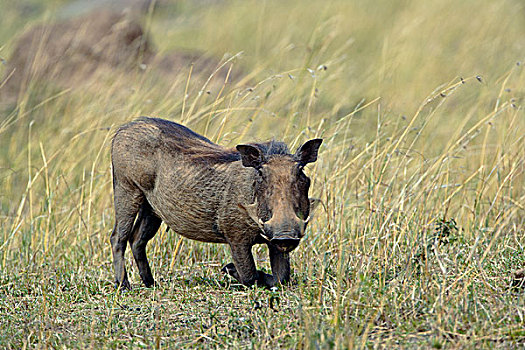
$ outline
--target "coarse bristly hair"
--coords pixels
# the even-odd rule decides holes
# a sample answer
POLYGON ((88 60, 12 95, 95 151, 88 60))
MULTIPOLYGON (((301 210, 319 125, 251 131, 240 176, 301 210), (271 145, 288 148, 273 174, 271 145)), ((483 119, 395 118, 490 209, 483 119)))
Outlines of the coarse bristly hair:
MULTIPOLYGON (((188 128, 182 125, 162 119, 146 117, 141 117, 127 124, 124 128, 128 128, 142 124, 146 124, 160 130, 160 137, 163 143, 169 145, 168 149, 176 150, 185 154, 195 161, 202 161, 208 163, 230 163, 241 159, 240 153, 234 148, 226 148, 216 144, 205 137, 194 132, 188 128)), ((292 156, 286 144, 280 141, 270 140, 270 141, 259 143, 249 143, 249 145, 256 147, 262 152, 264 159, 269 160, 272 156, 279 155, 292 156)), ((121 130, 120 128, 117 133, 121 130)))

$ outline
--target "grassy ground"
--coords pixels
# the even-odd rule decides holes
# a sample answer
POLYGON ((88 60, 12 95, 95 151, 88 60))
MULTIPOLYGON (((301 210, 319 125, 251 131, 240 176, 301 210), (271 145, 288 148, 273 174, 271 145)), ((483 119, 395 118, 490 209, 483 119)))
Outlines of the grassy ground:
MULTIPOLYGON (((163 82, 153 75, 109 72, 80 89, 61 91, 35 84, 0 114, 0 347, 7 348, 232 347, 275 348, 430 347, 439 348, 517 348, 525 344, 525 306, 523 289, 511 287, 512 272, 525 266, 525 133, 523 53, 525 49, 524 5, 519 1, 468 0, 464 1, 294 1, 173 2, 143 20, 161 53, 177 48, 202 49, 225 59, 240 54, 226 64, 242 70, 246 78, 233 85, 207 87, 189 77, 189 67, 175 81, 163 82), (142 289, 135 267, 129 271, 134 291, 122 294, 114 290, 109 237, 113 224, 109 144, 115 127, 140 115, 160 116, 182 123, 224 145, 275 137, 295 146, 311 137, 324 137, 319 162, 307 170, 313 180, 312 193, 324 202, 300 247, 292 254, 293 284, 274 291, 241 288, 220 273, 220 267, 232 260, 226 246, 190 242, 163 227, 149 246, 150 261, 160 288, 142 289)), ((18 7, 0 1, 0 55, 7 60, 17 34, 30 22, 53 20, 64 2, 33 2, 18 7)), ((258 265, 269 270, 266 248, 254 248, 258 265)))

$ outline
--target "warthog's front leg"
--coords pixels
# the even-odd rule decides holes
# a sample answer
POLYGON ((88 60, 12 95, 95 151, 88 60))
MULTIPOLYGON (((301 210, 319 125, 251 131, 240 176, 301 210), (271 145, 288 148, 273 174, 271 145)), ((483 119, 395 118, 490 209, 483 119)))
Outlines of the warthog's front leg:
POLYGON ((285 253, 278 250, 272 243, 268 243, 269 252, 273 278, 275 279, 274 284, 280 283, 283 284, 288 282, 290 278, 290 264, 289 253, 285 253))
POLYGON ((274 285, 273 277, 261 271, 257 271, 251 251, 251 246, 234 246, 230 245, 234 262, 227 265, 222 268, 222 271, 233 277, 246 286, 251 286, 256 283, 262 286, 270 287, 274 285))
POLYGON ((256 282, 258 285, 270 288, 280 283, 285 283, 289 281, 290 275, 290 267, 289 254, 279 251, 275 246, 268 244, 270 255, 270 259, 272 271, 272 275, 267 274, 259 270, 255 270, 255 265, 253 259, 250 248, 249 252, 249 257, 255 271, 255 280, 248 284, 244 282, 235 264, 231 263, 223 267, 222 271, 228 274, 244 284, 249 286, 256 282))

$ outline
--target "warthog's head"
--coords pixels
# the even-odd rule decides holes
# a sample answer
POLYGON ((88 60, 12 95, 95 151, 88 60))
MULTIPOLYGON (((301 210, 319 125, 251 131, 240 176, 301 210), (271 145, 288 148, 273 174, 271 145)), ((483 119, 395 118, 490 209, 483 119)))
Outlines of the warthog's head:
POLYGON ((308 192, 310 185, 310 179, 304 174, 303 169, 305 165, 316 161, 319 147, 323 139, 313 139, 304 144, 292 155, 287 153, 266 155, 257 145, 240 145, 236 147, 241 156, 243 166, 257 169, 254 183, 255 201, 251 205, 239 204, 240 208, 246 212, 260 227, 262 237, 273 244, 283 252, 288 252, 296 248, 304 234, 306 226, 312 216, 313 210, 319 201, 308 197, 308 192))

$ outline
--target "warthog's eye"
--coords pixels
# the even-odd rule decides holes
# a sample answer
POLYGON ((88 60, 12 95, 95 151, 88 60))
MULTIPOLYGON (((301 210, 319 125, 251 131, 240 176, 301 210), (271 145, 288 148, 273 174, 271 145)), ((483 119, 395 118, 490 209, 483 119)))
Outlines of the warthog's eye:
POLYGON ((306 187, 306 190, 307 192, 310 184, 310 179, 304 174, 302 166, 299 166, 295 169, 297 169, 297 174, 296 172, 298 187, 300 188, 302 188, 306 187))
POLYGON ((255 187, 255 191, 260 191, 264 186, 264 184, 266 180, 264 173, 262 169, 255 169, 257 170, 254 183, 255 187))
POLYGON ((260 218, 265 222, 271 219, 272 215, 272 214, 267 205, 266 204, 262 204, 259 210, 260 210, 260 218))
POLYGON ((309 213, 309 209, 308 192, 310 185, 310 179, 304 174, 303 170, 303 166, 299 165, 295 168, 295 178, 293 182, 293 202, 294 210, 297 216, 301 219, 305 220, 309 213))

